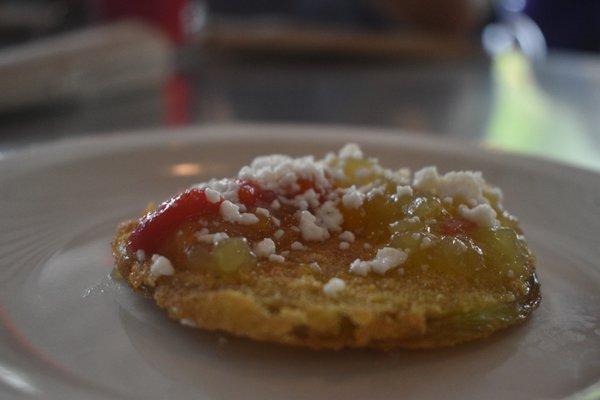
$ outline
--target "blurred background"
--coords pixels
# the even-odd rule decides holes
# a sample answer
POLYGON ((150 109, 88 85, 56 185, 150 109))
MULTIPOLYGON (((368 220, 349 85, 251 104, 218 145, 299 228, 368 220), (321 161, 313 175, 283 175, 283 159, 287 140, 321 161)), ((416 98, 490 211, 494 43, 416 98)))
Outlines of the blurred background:
POLYGON ((118 0, 0 0, 0 154, 55 139, 110 131, 237 122, 317 123, 386 127, 398 131, 453 137, 497 148, 545 156, 592 169, 600 169, 600 0, 118 0))

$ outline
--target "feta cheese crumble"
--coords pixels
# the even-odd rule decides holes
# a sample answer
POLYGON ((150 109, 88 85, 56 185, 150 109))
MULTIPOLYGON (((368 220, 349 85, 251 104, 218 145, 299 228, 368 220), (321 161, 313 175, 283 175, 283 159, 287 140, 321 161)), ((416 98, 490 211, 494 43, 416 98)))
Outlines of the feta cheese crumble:
POLYGON ((398 185, 396 189, 396 195, 398 198, 405 197, 405 196, 412 197, 413 195, 413 189, 410 187, 412 186, 404 185, 405 186, 398 185))
POLYGON ((208 233, 208 230, 205 228, 200 231, 196 232, 194 235, 198 241, 215 245, 221 241, 229 238, 228 234, 224 232, 220 232, 212 234, 208 233))
POLYGON ((428 192, 443 198, 449 197, 455 199, 460 198, 474 206, 489 203, 488 199, 484 196, 484 193, 493 192, 488 186, 486 182, 483 178, 481 172, 465 171, 452 171, 440 176, 436 167, 430 166, 415 172, 413 182, 413 186, 418 189, 423 191, 428 192))
POLYGON ((320 202, 319 197, 316 191, 312 188, 307 190, 303 193, 295 196, 292 202, 292 205, 301 210, 305 210, 309 207, 315 208, 319 206, 320 202))
POLYGON ((151 278, 157 278, 161 276, 169 276, 174 274, 174 269, 169 259, 161 255, 155 254, 151 256, 150 275, 151 278))
POLYGON ((357 259, 350 264, 350 272, 361 276, 365 276, 372 271, 381 275, 385 274, 388 270, 395 268, 403 264, 407 258, 407 254, 401 250, 389 247, 385 247, 377 251, 375 259, 368 261, 364 261, 357 259))
POLYGON ((257 243, 254 247, 254 252, 257 257, 262 258, 260 257, 267 258, 276 252, 276 245, 272 239, 267 238, 257 243))
POLYGON ((306 211, 301 211, 300 216, 299 228, 302 236, 304 240, 311 241, 323 241, 329 238, 330 235, 327 229, 322 227, 317 224, 317 218, 308 211, 304 210, 306 211))
POLYGON ((346 209, 358 209, 363 205, 366 195, 360 191, 356 189, 354 185, 348 188, 342 197, 342 203, 346 209))
POLYGON ((349 242, 351 243, 355 241, 355 236, 352 232, 348 231, 344 231, 339 235, 339 239, 343 240, 344 241, 349 242))
POLYGON ((325 167, 324 163, 316 162, 312 156, 293 158, 283 155, 272 155, 255 158, 250 165, 244 167, 238 172, 238 178, 255 182, 261 187, 268 190, 276 190, 282 188, 288 188, 297 185, 298 180, 305 179, 313 181, 316 187, 321 188, 329 188, 331 185, 325 174, 325 167))
POLYGON ((281 255, 272 254, 268 256, 268 260, 274 262, 281 263, 285 262, 285 257, 284 257, 281 255))
MULTIPOLYGON (((223 178, 225 179, 211 179, 209 182, 192 185, 192 188, 204 189, 205 191, 209 189, 213 190, 219 194, 224 200, 228 200, 234 203, 238 203, 239 200, 238 193, 240 186, 235 180, 231 179, 223 178)), ((211 194, 207 195, 212 197, 215 200, 215 196, 211 194)), ((209 200, 207 196, 207 200, 209 200)))
POLYGON ((206 198, 208 202, 212 203, 216 203, 221 200, 221 196, 219 192, 209 187, 205 189, 204 193, 206 198))
POLYGON ((257 215, 261 215, 268 218, 270 215, 270 211, 267 209, 261 207, 257 207, 255 210, 255 214, 257 215))
POLYGON ((316 262, 310 262, 312 263, 308 264, 309 266, 313 271, 321 273, 322 271, 320 265, 316 262))
POLYGON ((290 248, 293 250, 303 250, 304 248, 304 246, 301 242, 295 241, 291 244, 290 248))
POLYGON ((240 206, 237 205, 228 200, 226 200, 221 203, 220 208, 220 213, 224 220, 229 222, 236 223, 243 225, 249 225, 254 224, 260 222, 257 216, 253 214, 249 213, 240 213, 240 206))
POLYGON ((341 231, 341 225, 343 222, 343 216, 333 201, 326 201, 316 212, 316 216, 325 228, 329 231, 341 231))
POLYGON ((336 296, 346 288, 346 284, 344 280, 337 278, 334 277, 329 280, 323 287, 323 291, 327 296, 334 297, 336 296))
POLYGON ((499 221, 497 219, 497 214, 495 210, 488 204, 480 204, 472 208, 469 208, 464 205, 459 205, 459 212, 465 219, 475 223, 479 226, 484 227, 490 227, 494 228, 500 225, 499 221))
POLYGON ((348 143, 343 146, 340 150, 338 154, 339 158, 343 159, 352 158, 361 159, 364 157, 362 151, 358 145, 354 143, 348 143))
POLYGON ((146 258, 146 256, 144 250, 140 249, 138 250, 137 250, 135 254, 136 260, 140 263, 144 262, 146 258))

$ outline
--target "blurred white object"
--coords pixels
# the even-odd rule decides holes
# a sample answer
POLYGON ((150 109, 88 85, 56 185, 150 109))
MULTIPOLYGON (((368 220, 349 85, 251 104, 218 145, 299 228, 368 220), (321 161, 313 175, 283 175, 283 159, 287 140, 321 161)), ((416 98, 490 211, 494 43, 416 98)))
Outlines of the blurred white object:
POLYGON ((528 59, 536 61, 545 59, 547 54, 547 46, 543 34, 537 24, 523 12, 525 5, 525 0, 500 0, 497 9, 500 22, 490 24, 484 28, 482 36, 483 46, 487 53, 494 56, 517 49, 521 51, 528 59))
POLYGON ((161 84, 165 81, 172 69, 173 47, 159 32, 143 24, 132 21, 128 21, 94 27, 40 40, 4 50, 0 54, 0 110, 12 109, 18 107, 41 104, 55 101, 109 95, 161 84))

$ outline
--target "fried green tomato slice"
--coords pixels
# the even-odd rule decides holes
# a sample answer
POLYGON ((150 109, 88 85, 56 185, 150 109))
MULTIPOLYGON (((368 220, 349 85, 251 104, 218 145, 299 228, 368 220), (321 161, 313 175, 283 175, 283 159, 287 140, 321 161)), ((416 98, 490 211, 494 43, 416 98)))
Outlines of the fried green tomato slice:
MULTIPOLYGON (((112 246, 118 272, 133 289, 146 293, 175 320, 189 326, 218 331, 252 339, 320 349, 362 348, 436 348, 478 339, 526 320, 541 300, 532 255, 514 217, 502 208, 498 191, 488 186, 477 173, 440 174, 431 169, 418 172, 410 185, 404 172, 397 177, 356 153, 344 158, 342 149, 339 156, 315 163, 320 168, 302 175, 296 170, 307 171, 307 165, 289 167, 301 177, 284 190, 260 179, 264 176, 257 173, 253 181, 241 172, 236 180, 192 188, 144 214, 141 218, 120 224, 112 246)), ((277 159, 277 168, 290 159, 277 159)))

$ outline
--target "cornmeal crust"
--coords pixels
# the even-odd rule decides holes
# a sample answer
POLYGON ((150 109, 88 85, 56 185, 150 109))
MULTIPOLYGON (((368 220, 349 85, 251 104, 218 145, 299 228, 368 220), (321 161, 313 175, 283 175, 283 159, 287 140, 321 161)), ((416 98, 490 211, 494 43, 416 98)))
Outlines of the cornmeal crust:
MULTIPOLYGON (((173 276, 150 277, 150 261, 139 262, 126 250, 129 237, 138 224, 136 219, 120 224, 112 246, 118 272, 132 288, 147 294, 174 319, 203 329, 220 331, 257 340, 322 349, 338 349, 346 347, 365 347, 388 349, 396 347, 411 348, 430 348, 453 345, 463 342, 485 337, 496 331, 524 321, 538 304, 540 297, 539 286, 532 264, 525 267, 531 272, 523 295, 517 296, 509 290, 457 278, 449 280, 435 271, 398 278, 397 271, 392 271, 382 276, 356 276, 347 272, 349 264, 356 255, 339 249, 335 240, 311 244, 306 253, 306 263, 317 260, 323 271, 316 273, 298 258, 293 262, 276 263, 264 260, 255 268, 238 272, 233 276, 224 276, 201 270, 190 271, 176 268, 173 276), (325 295, 323 286, 331 276, 342 277, 346 285, 345 290, 334 297, 325 295)), ((356 248, 363 248, 358 238, 356 248)))

